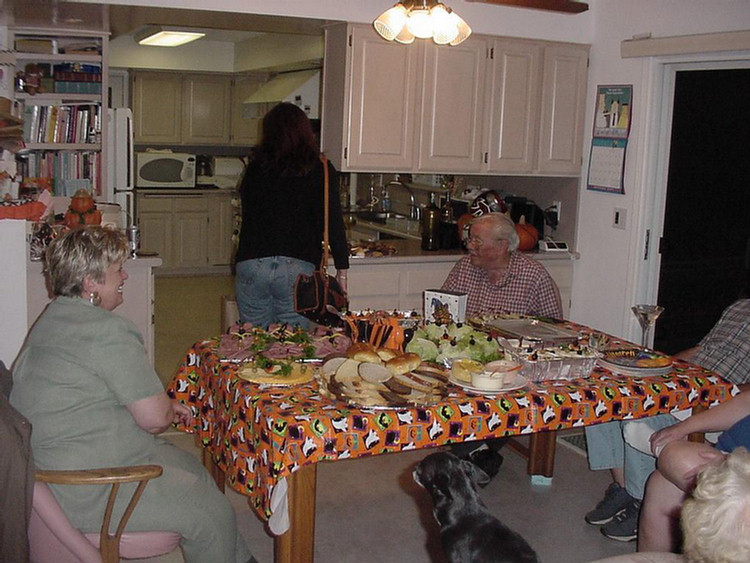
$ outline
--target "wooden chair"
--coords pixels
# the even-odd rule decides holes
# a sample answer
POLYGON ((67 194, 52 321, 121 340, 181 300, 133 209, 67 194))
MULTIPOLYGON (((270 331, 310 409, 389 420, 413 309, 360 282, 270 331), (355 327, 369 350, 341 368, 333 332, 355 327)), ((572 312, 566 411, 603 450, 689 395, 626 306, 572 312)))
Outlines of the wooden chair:
POLYGON ((176 532, 158 531, 124 533, 125 527, 149 480, 159 477, 164 470, 157 464, 125 467, 64 471, 37 471, 29 532, 31 563, 119 563, 120 558, 137 559, 157 556, 172 551, 179 545, 180 537, 176 532), (47 484, 64 485, 111 485, 100 533, 83 533, 72 526, 47 484), (110 531, 113 508, 121 483, 139 482, 114 533, 110 531))

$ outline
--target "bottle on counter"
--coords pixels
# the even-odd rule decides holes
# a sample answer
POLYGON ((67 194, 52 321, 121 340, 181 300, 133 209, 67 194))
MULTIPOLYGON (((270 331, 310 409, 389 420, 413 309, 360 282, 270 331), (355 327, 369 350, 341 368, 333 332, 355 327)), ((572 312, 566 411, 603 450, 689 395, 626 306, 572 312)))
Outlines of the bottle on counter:
POLYGON ((431 191, 430 196, 429 203, 422 213, 422 220, 421 224, 422 238, 421 248, 424 250, 437 250, 440 248, 439 241, 440 217, 440 211, 435 202, 435 194, 431 191))
POLYGON ((439 242, 440 248, 447 249, 454 249, 460 247, 460 239, 457 222, 454 216, 453 206, 451 200, 451 193, 448 189, 444 203, 440 211, 439 242))

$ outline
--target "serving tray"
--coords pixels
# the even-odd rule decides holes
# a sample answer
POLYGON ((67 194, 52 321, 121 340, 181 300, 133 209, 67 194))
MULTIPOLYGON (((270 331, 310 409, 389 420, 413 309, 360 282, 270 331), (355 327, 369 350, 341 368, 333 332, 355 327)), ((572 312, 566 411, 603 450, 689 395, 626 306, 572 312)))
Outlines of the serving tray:
POLYGON ((498 318, 483 320, 483 328, 493 330, 506 338, 519 340, 522 347, 526 343, 534 343, 546 347, 569 343, 576 343, 579 337, 578 333, 555 325, 532 318, 509 319, 498 318))

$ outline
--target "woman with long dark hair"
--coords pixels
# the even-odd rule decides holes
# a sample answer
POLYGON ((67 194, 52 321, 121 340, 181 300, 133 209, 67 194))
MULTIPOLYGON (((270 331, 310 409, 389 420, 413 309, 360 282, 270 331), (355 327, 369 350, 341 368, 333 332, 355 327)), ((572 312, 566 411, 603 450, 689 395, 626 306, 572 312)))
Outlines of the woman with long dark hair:
MULTIPOLYGON (((324 191, 324 170, 320 152, 308 118, 300 108, 291 103, 281 103, 268 112, 263 121, 261 143, 254 148, 241 184, 242 224, 236 260, 236 295, 241 321, 264 327, 274 323, 298 324, 307 329, 309 321, 294 311, 294 284, 299 274, 311 274, 320 263, 322 254, 324 191)), ((339 197, 337 172, 329 162, 329 239, 338 281, 345 291, 348 266, 348 248, 339 197)))

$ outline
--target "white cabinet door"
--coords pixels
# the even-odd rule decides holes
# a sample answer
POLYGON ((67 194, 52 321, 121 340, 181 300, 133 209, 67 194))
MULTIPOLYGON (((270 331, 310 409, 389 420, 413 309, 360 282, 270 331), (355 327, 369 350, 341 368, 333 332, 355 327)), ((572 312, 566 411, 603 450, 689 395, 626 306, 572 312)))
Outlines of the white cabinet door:
POLYGON ((582 160, 582 145, 589 48, 587 46, 561 45, 552 45, 544 48, 543 84, 538 165, 538 172, 575 175, 580 175, 582 160))
POLYGON ((241 146, 252 146, 258 143, 260 139, 260 125, 266 109, 266 104, 253 104, 247 105, 242 103, 265 82, 265 78, 247 75, 235 77, 232 88, 231 127, 231 144, 241 146))
POLYGON ((542 53, 542 47, 537 42, 529 42, 512 39, 495 39, 492 43, 492 55, 488 94, 488 107, 486 115, 487 130, 486 137, 489 143, 489 149, 487 157, 487 170, 491 172, 512 173, 531 173, 536 165, 536 137, 538 124, 542 53))
POLYGON ((172 215, 171 211, 163 212, 152 212, 140 211, 138 214, 138 220, 141 236, 141 248, 146 251, 152 251, 157 253, 162 259, 162 265, 165 267, 173 267, 175 264, 172 252, 172 215))
POLYGON ((136 143, 146 143, 177 144, 181 143, 182 131, 182 76, 178 74, 146 72, 138 72, 133 75, 132 89, 133 99, 134 129, 134 139, 136 143))
POLYGON ((482 166, 482 144, 487 46, 486 39, 472 37, 460 45, 452 47, 439 46, 432 43, 424 44, 424 71, 422 84, 420 138, 417 169, 421 171, 457 173, 479 173, 482 166))
POLYGON ((232 242, 233 217, 232 198, 231 194, 219 194, 209 197, 208 206, 208 265, 231 265, 234 246, 232 242))
POLYGON ((173 252, 175 264, 180 267, 197 267, 206 266, 208 262, 208 207, 207 198, 202 195, 180 195, 173 198, 173 252))
POLYGON ((345 152, 348 168, 366 170, 398 171, 411 170, 413 164, 415 120, 417 116, 415 109, 417 73, 417 50, 414 45, 408 46, 384 41, 370 26, 352 26, 351 32, 350 103, 349 133, 345 152))
POLYGON ((183 144, 229 144, 230 134, 231 77, 220 75, 187 75, 183 82, 183 100, 184 106, 182 140, 183 144))

